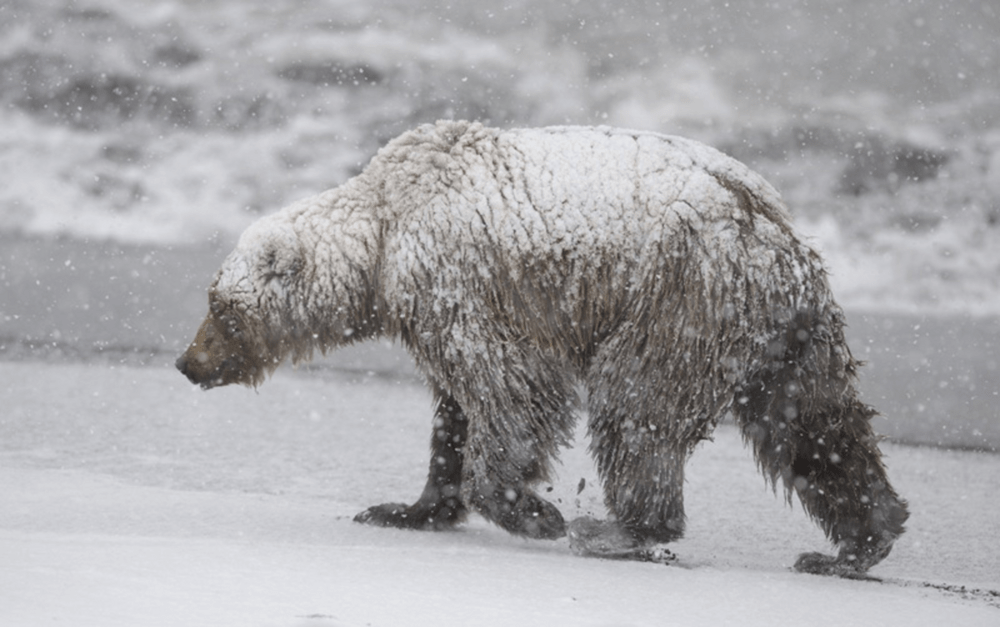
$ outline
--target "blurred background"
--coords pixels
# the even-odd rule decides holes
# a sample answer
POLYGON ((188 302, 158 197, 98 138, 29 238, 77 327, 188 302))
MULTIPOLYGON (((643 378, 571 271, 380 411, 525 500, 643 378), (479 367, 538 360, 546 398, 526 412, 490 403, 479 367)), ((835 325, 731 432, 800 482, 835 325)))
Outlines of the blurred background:
MULTIPOLYGON (((0 359, 92 359, 95 354, 166 366, 189 339, 204 312, 204 291, 223 256, 249 222, 294 200, 337 185, 360 170, 380 145, 406 129, 441 118, 470 118, 500 127, 600 123, 689 136, 719 147, 761 172, 782 191, 801 229, 825 254, 835 292, 849 313, 856 354, 871 362, 865 378, 874 404, 914 423, 891 421, 882 429, 910 441, 997 450, 1000 331, 1000 6, 985 1, 859 0, 634 1, 616 0, 465 2, 406 0, 279 2, 272 0, 87 0, 0 0, 0 359)), ((397 367, 398 357, 346 354, 350 367, 397 367)))

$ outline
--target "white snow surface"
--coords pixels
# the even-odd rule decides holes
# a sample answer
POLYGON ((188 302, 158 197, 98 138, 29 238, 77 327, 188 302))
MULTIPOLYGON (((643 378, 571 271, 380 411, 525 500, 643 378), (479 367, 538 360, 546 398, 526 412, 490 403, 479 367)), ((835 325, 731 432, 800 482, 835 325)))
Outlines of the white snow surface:
MULTIPOLYGON (((582 558, 571 554, 565 540, 548 542, 517 539, 474 516, 459 532, 429 533, 372 528, 352 523, 352 516, 371 504, 416 498, 424 480, 431 398, 417 381, 363 372, 281 371, 257 392, 233 387, 203 393, 166 368, 0 362, 0 524, 0 624, 28 627, 53 624, 146 626, 577 625, 995 625, 999 620, 1000 558, 995 544, 1000 506, 994 496, 1000 461, 995 455, 883 445, 895 487, 910 501, 913 516, 891 555, 870 573, 883 581, 852 581, 797 574, 789 569, 798 551, 831 549, 797 504, 789 508, 766 487, 735 429, 725 425, 692 456, 685 490, 689 525, 686 537, 672 546, 679 562, 669 566, 582 558)), ((596 478, 581 441, 563 455, 558 480, 540 490, 569 517, 604 514, 596 478)))
MULTIPOLYGON (((0 233, 151 246, 149 260, 167 245, 227 246, 257 217, 340 184, 358 172, 387 138, 436 118, 475 118, 503 128, 569 124, 605 124, 685 135, 718 147, 759 171, 780 190, 800 228, 824 254, 838 302, 856 311, 994 315, 1000 312, 1000 73, 999 13, 992 3, 778 3, 767 1, 688 3, 539 2, 465 3, 401 0, 277 3, 267 0, 168 2, 145 0, 4 0, 0 13, 0 233), (948 159, 927 177, 898 167, 910 150, 948 159)), ((734 429, 724 424, 696 451, 686 474, 687 536, 673 546, 679 563, 669 566, 579 558, 565 543, 521 541, 474 517, 460 532, 435 534, 371 528, 351 523, 352 515, 376 503, 416 499, 425 478, 431 409, 429 394, 416 381, 380 374, 282 370, 257 392, 228 388, 201 393, 168 367, 128 368, 97 361, 0 363, 0 626, 73 625, 87 626, 636 625, 1000 625, 1000 509, 997 455, 883 444, 891 478, 913 511, 906 533, 872 574, 883 582, 834 580, 790 572, 798 552, 832 550, 798 505, 788 508, 765 485, 734 429)), ((78 318, 125 341, 170 346, 174 325, 111 274, 104 285, 78 283, 84 259, 66 259, 66 280, 44 284, 23 311, 0 286, 0 333, 93 339, 67 319, 78 318), (116 317, 114 305, 134 310, 135 318, 116 317)), ((913 379, 955 394, 889 387, 933 429, 961 429, 972 399, 989 398, 995 362, 946 353, 944 332, 930 355, 872 352, 872 369, 921 368, 934 374, 913 379), (988 373, 964 382, 958 363, 988 373)), ((578 441, 546 495, 569 517, 604 514, 594 470, 578 441)), ((975 406, 992 421, 992 405, 975 406)))

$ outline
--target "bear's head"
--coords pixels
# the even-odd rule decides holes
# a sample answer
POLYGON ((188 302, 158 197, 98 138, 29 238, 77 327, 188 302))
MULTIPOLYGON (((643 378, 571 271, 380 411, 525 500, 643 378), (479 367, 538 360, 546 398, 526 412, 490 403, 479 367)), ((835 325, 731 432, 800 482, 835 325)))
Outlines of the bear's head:
POLYGON ((278 214, 258 221, 243 233, 236 247, 224 262, 209 290, 209 312, 186 351, 176 362, 176 367, 190 380, 206 389, 234 383, 256 386, 290 353, 294 352, 304 325, 295 315, 302 311, 300 281, 306 261, 302 244, 291 224, 278 214))

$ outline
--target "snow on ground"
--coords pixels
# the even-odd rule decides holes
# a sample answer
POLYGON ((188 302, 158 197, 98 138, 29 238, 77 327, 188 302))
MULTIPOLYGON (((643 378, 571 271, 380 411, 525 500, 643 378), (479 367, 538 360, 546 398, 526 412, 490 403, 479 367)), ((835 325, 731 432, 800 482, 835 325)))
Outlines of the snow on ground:
MULTIPOLYGON (((887 415, 877 426, 898 441, 998 450, 1000 143, 997 12, 989 3, 789 3, 623 3, 610 12, 604 0, 557 3, 325 2, 321 3, 10 0, 0 4, 0 198, 0 437, 0 625, 349 625, 468 624, 699 625, 999 624, 997 455, 886 445, 892 476, 914 510, 909 531, 875 574, 888 583, 828 580, 788 572, 797 551, 822 549, 826 542, 798 507, 788 509, 768 491, 730 428, 695 453, 687 482, 690 532, 676 547, 681 565, 668 567, 575 558, 564 544, 518 541, 476 519, 462 532, 435 535, 363 528, 349 518, 372 503, 414 498, 423 484, 430 400, 401 369, 350 356, 339 364, 361 370, 283 373, 260 390, 193 391, 167 364, 204 314, 204 290, 230 242, 253 218, 345 180, 398 131, 443 117, 474 118, 503 126, 602 123, 688 135, 720 147, 763 173, 782 191, 803 229, 825 253, 836 295, 848 308, 854 352, 871 363, 862 373, 865 397, 887 415), (116 358, 157 367, 110 366, 116 358)), ((580 446, 566 454, 563 476, 548 494, 569 517, 603 512, 593 473, 580 446)))
MULTIPOLYGON (((913 509, 909 530, 886 561, 871 572, 884 581, 846 581, 796 574, 788 569, 799 551, 829 549, 797 504, 790 509, 766 487, 734 429, 725 425, 693 455, 686 484, 689 533, 674 548, 680 564, 668 566, 578 558, 565 543, 515 539, 475 517, 462 531, 438 534, 367 528, 351 522, 352 515, 374 503, 415 498, 423 484, 431 399, 414 379, 380 372, 282 371, 257 392, 231 387, 202 393, 169 368, 23 362, 0 365, 0 471, 0 625, 449 625, 782 625, 991 625, 1000 620, 1000 554, 995 545, 1000 506, 994 496, 1000 458, 991 454, 884 445, 892 478, 913 509)), ((559 480, 540 489, 568 516, 603 515, 598 486, 582 442, 565 452, 559 480)))

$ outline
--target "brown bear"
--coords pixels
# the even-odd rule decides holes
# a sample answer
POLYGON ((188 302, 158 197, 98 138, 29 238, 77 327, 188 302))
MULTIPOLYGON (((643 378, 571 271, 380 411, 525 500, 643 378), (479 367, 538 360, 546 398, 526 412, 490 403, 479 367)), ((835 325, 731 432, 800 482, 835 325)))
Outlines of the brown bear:
POLYGON ((723 416, 733 415, 767 479, 795 495, 840 550, 837 556, 800 555, 797 570, 856 577, 887 556, 908 515, 905 503, 890 485, 870 423, 875 411, 857 399, 856 362, 844 340, 844 314, 832 297, 821 259, 797 234, 777 191, 746 166, 700 143, 672 136, 605 128, 564 127, 500 130, 465 122, 441 122, 404 133, 380 150, 363 172, 338 187, 259 220, 244 233, 209 288, 209 314, 176 367, 204 388, 235 383, 257 386, 286 358, 298 363, 321 351, 380 336, 397 338, 413 357, 436 399, 428 483, 415 503, 375 505, 355 518, 362 523, 416 529, 449 529, 474 510, 511 533, 550 540, 568 534, 561 512, 531 489, 549 476, 554 457, 573 431, 578 382, 585 388, 590 442, 611 518, 570 523, 570 543, 579 553, 643 558, 652 546, 682 537, 685 521, 682 493, 685 461, 723 416))

